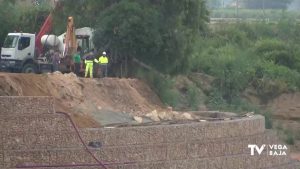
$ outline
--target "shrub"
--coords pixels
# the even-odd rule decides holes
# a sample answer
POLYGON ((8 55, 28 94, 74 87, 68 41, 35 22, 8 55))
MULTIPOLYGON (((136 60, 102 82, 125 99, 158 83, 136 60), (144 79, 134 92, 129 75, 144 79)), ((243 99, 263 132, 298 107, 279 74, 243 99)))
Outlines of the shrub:
POLYGON ((293 134, 294 133, 289 130, 285 130, 285 132, 284 132, 286 137, 285 140, 286 143, 290 145, 294 145, 295 143, 295 139, 293 134))
POLYGON ((200 95, 198 91, 198 88, 193 84, 192 84, 188 86, 187 89, 187 97, 189 105, 189 108, 190 106, 193 110, 197 110, 200 103, 200 95))
POLYGON ((286 50, 287 48, 288 47, 284 44, 285 43, 276 39, 263 39, 265 40, 260 40, 256 42, 255 47, 255 52, 258 54, 263 54, 269 52, 275 51, 286 50))
POLYGON ((265 117, 265 128, 268 129, 272 129, 273 127, 272 114, 270 112, 266 112, 261 114, 265 117))
POLYGON ((222 93, 216 89, 212 90, 214 91, 211 91, 206 102, 206 105, 207 103, 209 109, 220 110, 225 110, 228 105, 226 101, 222 96, 222 93))
POLYGON ((246 47, 250 42, 248 38, 246 33, 245 32, 240 30, 235 27, 229 27, 229 28, 221 30, 222 31, 217 32, 217 36, 222 40, 220 41, 225 41, 226 44, 234 44, 238 45, 242 47, 246 47))
POLYGON ((162 101, 164 103, 173 107, 176 107, 178 103, 179 99, 179 94, 177 90, 176 90, 174 86, 174 82, 172 78, 167 76, 164 76, 155 72, 151 71, 147 71, 140 69, 138 69, 136 73, 136 75, 137 77, 147 81, 149 84, 158 95, 162 101))
POLYGON ((286 83, 287 86, 289 90, 298 90, 300 86, 300 73, 296 71, 283 66, 277 66, 271 63, 266 63, 265 66, 265 76, 271 78, 269 79, 275 80, 282 81, 282 83, 286 83))

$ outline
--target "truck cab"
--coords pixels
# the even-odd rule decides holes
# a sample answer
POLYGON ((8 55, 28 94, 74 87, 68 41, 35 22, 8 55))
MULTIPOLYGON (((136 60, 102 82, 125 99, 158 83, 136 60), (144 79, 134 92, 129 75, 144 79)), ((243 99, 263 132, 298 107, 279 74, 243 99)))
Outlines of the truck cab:
MULTIPOLYGON (((72 54, 68 55, 64 54, 66 50, 65 41, 65 33, 58 37, 54 35, 45 35, 40 38, 42 50, 39 50, 39 46, 36 34, 24 33, 9 33, 6 38, 3 46, 1 51, 0 62, 0 70, 4 71, 20 73, 43 73, 52 72, 56 70, 53 63, 52 57, 53 51, 57 50, 60 54, 60 61, 59 65, 58 70, 62 72, 68 72, 72 71, 72 54)), ((74 44, 76 45, 71 47, 76 51, 77 45, 84 51, 88 51, 95 46, 92 44, 93 29, 86 27, 84 28, 76 29, 74 33, 75 40, 74 44)))
POLYGON ((35 72, 35 66, 34 62, 35 54, 35 34, 23 33, 9 33, 4 42, 1 52, 1 69, 4 70, 8 70, 12 72, 21 72, 28 73, 35 72))

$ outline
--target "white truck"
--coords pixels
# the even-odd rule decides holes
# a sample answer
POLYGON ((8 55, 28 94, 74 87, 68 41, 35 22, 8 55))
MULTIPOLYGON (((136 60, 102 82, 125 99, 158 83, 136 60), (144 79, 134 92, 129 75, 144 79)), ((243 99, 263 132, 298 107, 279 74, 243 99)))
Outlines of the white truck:
MULTIPOLYGON (((0 66, 1 70, 11 72, 34 73, 53 72, 53 66, 50 58, 45 55, 46 51, 44 51, 43 55, 38 54, 36 44, 36 35, 28 33, 9 33, 5 40, 1 51, 0 66)), ((76 29, 75 32, 77 43, 83 50, 88 50, 93 48, 92 38, 93 32, 92 28, 84 27, 86 28, 76 29)), ((65 57, 64 53, 66 48, 64 42, 65 33, 58 37, 54 35, 44 35, 41 39, 43 46, 50 50, 52 48, 59 49, 63 57, 65 57)), ((60 71, 67 71, 66 63, 62 57, 62 62, 60 66, 63 69, 60 71)))
POLYGON ((35 52, 36 54, 35 47, 35 34, 23 33, 9 33, 4 42, 1 52, 1 62, 0 60, 1 69, 4 70, 12 72, 22 72, 26 73, 37 72, 37 68, 40 67, 49 67, 49 65, 51 69, 51 65, 47 64, 42 64, 38 66, 38 62, 36 59, 35 52))

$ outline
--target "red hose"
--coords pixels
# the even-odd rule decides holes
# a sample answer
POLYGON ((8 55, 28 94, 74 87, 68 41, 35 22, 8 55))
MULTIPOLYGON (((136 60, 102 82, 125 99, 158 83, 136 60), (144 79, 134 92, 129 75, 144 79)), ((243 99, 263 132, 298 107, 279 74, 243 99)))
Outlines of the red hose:
POLYGON ((76 164, 72 165, 74 164, 67 165, 69 164, 65 164, 63 165, 44 165, 28 166, 17 166, 16 168, 26 169, 27 168, 31 169, 34 168, 54 168, 69 167, 94 167, 100 165, 98 164, 76 164))
POLYGON ((93 153, 89 150, 87 145, 85 143, 79 132, 79 131, 74 122, 70 116, 69 114, 62 112, 56 112, 57 114, 61 114, 66 116, 70 121, 72 125, 76 132, 76 133, 80 140, 83 145, 84 145, 85 149, 93 158, 98 164, 79 164, 71 165, 73 164, 67 165, 69 164, 61 165, 41 165, 31 166, 17 165, 16 168, 42 168, 59 167, 76 167, 93 166, 100 166, 105 169, 109 169, 104 165, 108 165, 109 164, 104 164, 101 160, 97 159, 93 153))
POLYGON ((81 142, 84 146, 87 152, 94 158, 97 163, 105 169, 108 169, 103 163, 101 160, 97 159, 93 153, 89 150, 87 145, 85 143, 79 132, 77 127, 76 126, 74 122, 70 116, 69 114, 62 112, 55 112, 58 114, 62 114, 66 116, 70 121, 77 134, 77 135, 79 138, 81 142))

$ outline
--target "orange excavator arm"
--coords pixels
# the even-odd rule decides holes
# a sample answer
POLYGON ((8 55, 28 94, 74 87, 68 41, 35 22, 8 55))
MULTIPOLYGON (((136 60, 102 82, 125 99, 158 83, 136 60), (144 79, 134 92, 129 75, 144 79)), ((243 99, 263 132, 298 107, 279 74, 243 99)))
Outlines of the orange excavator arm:
POLYGON ((64 55, 66 56, 68 56, 66 55, 71 56, 75 53, 76 53, 77 47, 77 42, 75 32, 74 20, 73 17, 68 17, 67 29, 64 42, 65 49, 64 50, 64 55))

